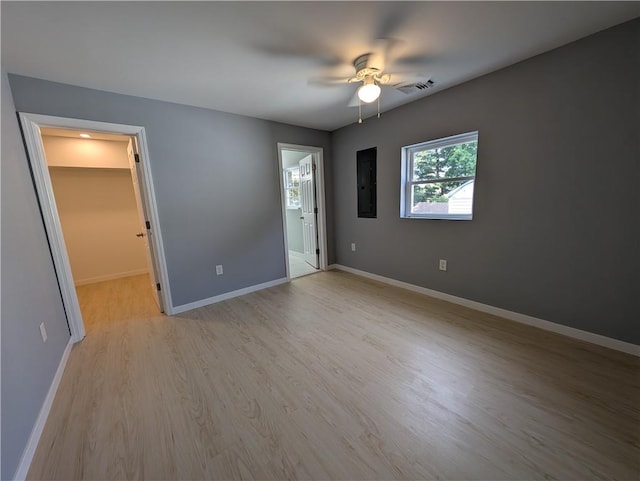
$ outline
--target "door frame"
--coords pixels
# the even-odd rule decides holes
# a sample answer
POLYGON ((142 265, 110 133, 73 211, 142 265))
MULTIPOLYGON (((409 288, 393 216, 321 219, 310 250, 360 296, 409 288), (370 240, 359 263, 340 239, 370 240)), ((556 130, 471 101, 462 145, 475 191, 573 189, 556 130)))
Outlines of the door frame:
POLYGON ((140 223, 139 227, 142 231, 135 235, 142 235, 145 249, 145 256, 148 268, 151 275, 151 285, 153 290, 154 298, 161 311, 164 310, 162 302, 162 291, 157 288, 157 282, 159 270, 155 258, 152 254, 154 241, 153 232, 150 233, 146 226, 150 225, 146 207, 146 203, 143 197, 145 186, 141 183, 141 179, 144 179, 144 174, 141 170, 139 151, 137 139, 130 136, 127 145, 127 159, 129 163, 135 199, 136 199, 136 209, 140 223))
POLYGON ((281 209, 283 228, 284 244, 283 242, 287 281, 291 281, 288 251, 287 229, 286 216, 286 201, 284 187, 284 174, 282 156, 282 151, 285 150, 311 154, 316 167, 315 183, 316 195, 316 207, 318 208, 317 223, 318 247, 320 251, 319 258, 319 270, 324 271, 328 269, 327 237, 326 226, 325 183, 323 152, 323 148, 317 147, 277 142, 279 180, 281 199, 281 209))
POLYGON ((48 168, 40 128, 46 127, 129 135, 136 137, 142 169, 144 188, 140 194, 149 214, 156 247, 150 253, 157 267, 163 292, 161 299, 161 310, 170 313, 172 309, 170 302, 171 296, 155 194, 150 166, 146 135, 144 127, 20 112, 18 113, 36 192, 46 231, 71 335, 72 342, 80 342, 85 336, 85 328, 79 305, 74 282, 48 168))

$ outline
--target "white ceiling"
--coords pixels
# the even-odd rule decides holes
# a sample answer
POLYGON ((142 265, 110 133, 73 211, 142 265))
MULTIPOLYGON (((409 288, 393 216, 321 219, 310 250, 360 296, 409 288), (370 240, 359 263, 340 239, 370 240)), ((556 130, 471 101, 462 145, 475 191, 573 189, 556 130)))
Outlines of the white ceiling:
MULTIPOLYGON (((320 76, 348 76, 354 74, 352 60, 359 55, 370 51, 376 38, 395 38, 391 59, 407 58, 407 62, 387 61, 387 70, 424 72, 436 83, 434 89, 410 95, 384 87, 380 106, 384 111, 500 68, 625 21, 640 16, 640 2, 240 2, 2 2, 2 65, 7 72, 109 91, 198 106, 331 131, 357 120, 357 109, 346 105, 356 90, 355 84, 327 88, 308 84, 309 79, 320 76)), ((372 115, 375 107, 369 105, 362 115, 372 115)))

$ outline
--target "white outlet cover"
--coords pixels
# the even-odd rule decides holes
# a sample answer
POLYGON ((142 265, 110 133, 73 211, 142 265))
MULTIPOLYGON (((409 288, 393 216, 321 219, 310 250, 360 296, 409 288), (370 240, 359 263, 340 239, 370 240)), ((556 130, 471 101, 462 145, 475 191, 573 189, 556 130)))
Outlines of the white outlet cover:
POLYGON ((447 271, 447 260, 441 259, 439 261, 439 270, 443 271, 447 271))
POLYGON ((223 273, 223 266, 221 265, 217 265, 216 268, 216 274, 218 275, 222 275, 223 273))
POLYGON ((43 342, 46 342, 48 337, 44 323, 43 321, 39 326, 43 342))
POLYGON ((356 251, 356 244, 354 243, 351 244, 351 249, 352 251, 356 251))

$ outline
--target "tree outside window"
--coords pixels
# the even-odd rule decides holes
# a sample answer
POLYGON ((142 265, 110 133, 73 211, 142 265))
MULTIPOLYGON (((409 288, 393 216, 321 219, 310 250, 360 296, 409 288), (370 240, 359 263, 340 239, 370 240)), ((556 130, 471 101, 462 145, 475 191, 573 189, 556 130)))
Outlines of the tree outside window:
POLYGON ((403 191, 402 216, 447 219, 471 219, 472 213, 477 155, 477 132, 473 132, 427 142, 403 148, 403 166, 405 170, 403 191))
POLYGON ((284 174, 284 179, 286 207, 288 209, 296 209, 300 207, 300 199, 299 192, 300 180, 299 167, 296 166, 285 169, 284 174))

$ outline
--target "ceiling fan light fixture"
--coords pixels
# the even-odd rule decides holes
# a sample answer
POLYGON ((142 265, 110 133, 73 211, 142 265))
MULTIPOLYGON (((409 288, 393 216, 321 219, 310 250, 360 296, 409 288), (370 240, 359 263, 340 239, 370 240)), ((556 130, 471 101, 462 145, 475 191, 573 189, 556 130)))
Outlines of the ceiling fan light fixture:
POLYGON ((364 84, 358 89, 357 94, 360 100, 365 103, 370 103, 374 101, 379 97, 381 92, 381 88, 377 85, 372 77, 364 78, 364 84))

